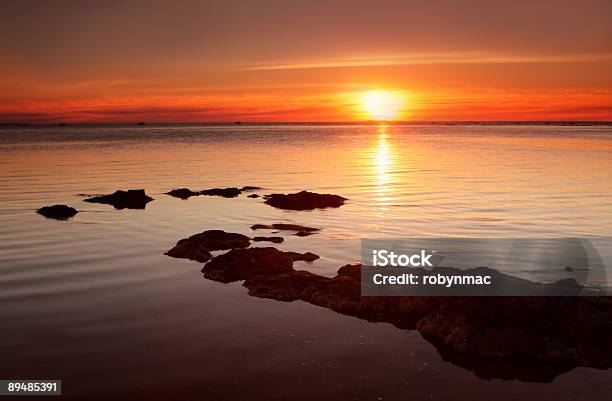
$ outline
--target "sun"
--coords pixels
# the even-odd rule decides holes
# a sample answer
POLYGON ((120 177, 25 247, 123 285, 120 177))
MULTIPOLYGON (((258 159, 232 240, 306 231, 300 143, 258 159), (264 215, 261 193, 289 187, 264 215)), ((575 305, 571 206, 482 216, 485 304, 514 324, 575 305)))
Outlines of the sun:
POLYGON ((399 118, 405 103, 404 97, 398 93, 389 91, 377 90, 373 90, 361 93, 359 101, 361 108, 368 118, 372 120, 383 121, 390 121, 399 118))

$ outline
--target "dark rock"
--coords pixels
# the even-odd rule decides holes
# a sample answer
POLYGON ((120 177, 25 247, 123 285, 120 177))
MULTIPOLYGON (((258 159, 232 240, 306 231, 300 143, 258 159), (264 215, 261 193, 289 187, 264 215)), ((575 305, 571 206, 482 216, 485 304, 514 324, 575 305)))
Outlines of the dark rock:
POLYGON ((568 265, 568 266, 565 267, 564 270, 569 272, 573 272, 574 271, 573 267, 568 265))
POLYGON ((208 230, 201 233, 193 235, 184 241, 197 241, 205 244, 208 250, 214 251, 221 250, 225 250, 237 248, 245 248, 250 246, 250 239, 245 235, 237 233, 230 233, 220 230, 208 230))
POLYGON ((305 271, 292 271, 270 276, 258 276, 246 280, 244 286, 248 288, 250 295, 262 298, 268 298, 287 302, 310 298, 312 291, 330 279, 305 271))
POLYGON ((417 329, 425 336, 436 340, 458 352, 489 358, 528 358, 569 363, 579 366, 606 367, 612 365, 612 342, 608 341, 612 333, 612 300, 607 297, 588 297, 517 297, 461 298, 446 302, 439 308, 418 322, 417 329))
POLYGON ((41 208, 37 210, 37 213, 42 215, 46 217, 61 220, 65 220, 72 217, 78 213, 76 209, 66 205, 53 205, 51 206, 46 206, 41 208))
POLYGON ((189 241, 181 240, 171 249, 164 253, 166 255, 177 258, 183 258, 198 261, 196 262, 204 263, 211 259, 212 255, 211 253, 204 244, 194 241, 189 241))
POLYGON ((256 224, 250 227, 252 230, 265 229, 273 230, 292 231, 296 231, 296 235, 298 235, 297 233, 304 233, 306 234, 301 236, 311 235, 321 230, 318 228, 308 227, 295 224, 279 223, 270 225, 262 224, 256 224))
POLYGON ((423 302, 427 297, 361 297, 360 264, 343 266, 334 279, 299 271, 292 270, 284 272, 282 276, 274 277, 275 274, 261 275, 247 279, 243 285, 249 289, 249 295, 261 297, 268 297, 281 300, 300 300, 331 309, 341 313, 355 316, 372 321, 383 321, 392 323, 401 328, 414 328, 417 321, 436 308, 439 304, 438 298, 428 298, 432 301, 423 302), (274 291, 269 290, 274 285, 274 291))
POLYGON ((257 194, 251 194, 246 197, 250 198, 257 198, 261 197, 257 194))
POLYGON ((131 209, 144 209, 147 203, 154 199, 148 196, 147 196, 144 189, 139 189, 135 190, 129 190, 125 191, 121 190, 117 190, 112 194, 97 196, 83 200, 86 202, 108 204, 113 206, 117 209, 122 209, 126 208, 131 209))
POLYGON ((301 253, 293 252, 287 252, 288 255, 295 261, 302 261, 311 262, 320 258, 319 255, 317 255, 311 252, 307 252, 302 254, 301 253))
MULTIPOLYGON (((612 365, 612 342, 608 340, 612 334, 612 298, 588 296, 578 297, 428 297, 422 296, 362 297, 360 291, 360 265, 347 265, 339 269, 337 276, 332 279, 303 271, 284 269, 280 273, 268 272, 247 278, 244 284, 250 295, 284 301, 300 300, 371 321, 389 322, 403 329, 418 329, 424 337, 446 352, 464 355, 491 360, 512 361, 516 359, 558 363, 560 368, 551 369, 543 380, 551 380, 551 375, 568 370, 568 366, 586 366, 606 368, 612 365)), ((537 377, 523 374, 515 376, 527 380, 538 381, 537 377)), ((501 377, 514 376, 506 371, 501 377)))
POLYGON ((208 230, 184 239, 179 240, 174 247, 165 253, 168 256, 179 258, 185 258, 198 261, 203 263, 209 260, 212 256, 210 251, 224 250, 238 248, 245 248, 250 246, 250 240, 247 236, 237 233, 228 233, 221 230, 208 230))
POLYGON ((265 237, 261 236, 259 237, 255 237, 254 236, 253 241, 258 242, 267 242, 280 243, 284 242, 284 238, 282 237, 275 236, 269 237, 265 237))
POLYGON ((303 231, 299 231, 294 234, 295 235, 300 237, 304 237, 309 236, 315 234, 315 232, 303 231))
POLYGON ((233 198, 238 196, 241 192, 241 190, 237 188, 233 187, 229 188, 216 188, 208 189, 200 191, 201 196, 202 195, 211 196, 218 196, 228 198, 233 198))
POLYGON ((251 227, 252 230, 265 229, 272 229, 272 226, 268 225, 260 224, 256 224, 252 226, 251 227))
POLYGON ((200 193, 196 192, 193 191, 188 188, 181 188, 177 189, 173 189, 165 194, 182 199, 187 199, 192 196, 198 196, 199 194, 200 193))
MULTIPOLYGON (((261 188, 253 186, 245 186, 239 189, 235 187, 225 188, 215 188, 207 189, 199 191, 194 191, 188 188, 181 188, 172 190, 166 193, 166 194, 183 199, 186 199, 193 196, 205 195, 206 196, 217 196, 229 198, 233 198, 236 197, 244 191, 251 191, 261 189, 261 188)), ((253 194, 248 197, 259 197, 259 195, 253 194)))
POLYGON ((291 194, 272 194, 264 196, 266 200, 265 203, 274 207, 290 210, 313 210, 319 208, 338 207, 342 206, 347 199, 338 195, 328 194, 321 194, 305 191, 291 194))
MULTIPOLYGON (((188 188, 175 189, 166 193, 166 194, 183 199, 186 199, 192 196, 197 196, 201 195, 210 196, 217 196, 229 198, 233 198, 245 191, 251 191, 261 189, 261 188, 253 186, 245 186, 239 189, 235 187, 225 188, 215 188, 207 189, 199 191, 194 191, 188 188)), ((259 196, 254 194, 248 197, 257 197, 259 196)))
POLYGON ((285 272, 293 271, 292 265, 295 260, 302 260, 308 256, 298 254, 291 252, 284 252, 272 247, 259 248, 233 249, 226 253, 213 258, 211 261, 206 264, 202 270, 205 278, 225 283, 251 278, 263 275, 270 276, 285 272))

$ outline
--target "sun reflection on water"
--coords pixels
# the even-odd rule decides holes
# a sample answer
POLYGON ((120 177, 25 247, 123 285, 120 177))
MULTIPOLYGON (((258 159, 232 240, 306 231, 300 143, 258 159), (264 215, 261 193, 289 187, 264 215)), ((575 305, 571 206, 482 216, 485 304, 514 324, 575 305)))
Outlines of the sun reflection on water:
POLYGON ((378 144, 374 151, 373 162, 376 173, 376 179, 375 184, 377 189, 376 191, 377 195, 376 200, 379 206, 381 215, 383 215, 387 205, 390 200, 390 184, 392 180, 392 174, 391 169, 393 165, 393 150, 388 140, 387 128, 384 124, 378 127, 378 144))

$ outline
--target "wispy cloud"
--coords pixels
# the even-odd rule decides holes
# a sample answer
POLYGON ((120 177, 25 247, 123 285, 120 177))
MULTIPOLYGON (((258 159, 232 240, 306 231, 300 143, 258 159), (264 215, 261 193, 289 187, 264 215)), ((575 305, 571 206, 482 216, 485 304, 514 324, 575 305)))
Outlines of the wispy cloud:
POLYGON ((384 55, 365 57, 351 57, 332 60, 308 60, 279 62, 259 63, 240 67, 239 70, 248 71, 314 69, 385 66, 420 65, 447 64, 499 64, 522 63, 555 63, 612 61, 612 54, 605 53, 583 54, 522 55, 516 54, 504 54, 473 52, 443 52, 439 53, 416 53, 397 55, 384 55))

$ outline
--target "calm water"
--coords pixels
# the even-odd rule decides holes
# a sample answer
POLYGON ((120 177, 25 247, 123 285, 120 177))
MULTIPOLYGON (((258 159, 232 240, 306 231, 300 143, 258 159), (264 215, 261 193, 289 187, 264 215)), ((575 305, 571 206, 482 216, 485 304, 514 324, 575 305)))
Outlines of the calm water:
POLYGON ((359 237, 490 237, 561 236, 612 237, 612 127, 341 126, 133 127, 0 128, 0 378, 62 378, 64 393, 75 397, 167 399, 170 392, 178 399, 394 399, 577 399, 607 399, 612 391, 612 371, 580 368, 559 375, 550 383, 531 383, 518 380, 482 379, 468 369, 447 362, 416 332, 399 330, 390 325, 370 323, 300 302, 286 303, 249 297, 240 283, 226 285, 202 279, 199 263, 170 258, 161 254, 181 238, 211 228, 252 234, 249 228, 254 223, 292 222, 324 228, 320 234, 304 238, 288 236, 280 249, 316 252, 322 258, 314 263, 295 266, 331 276, 341 265, 359 260, 359 237), (265 187, 261 193, 309 190, 339 194, 351 199, 343 208, 309 212, 281 211, 244 196, 236 198, 196 197, 185 201, 162 194, 170 189, 187 186, 193 189, 248 185, 265 187), (83 203, 81 193, 94 194, 129 188, 144 188, 155 200, 144 210, 114 210, 111 206, 83 203), (53 221, 33 213, 38 207, 58 203, 70 204, 83 212, 69 221, 53 221))

